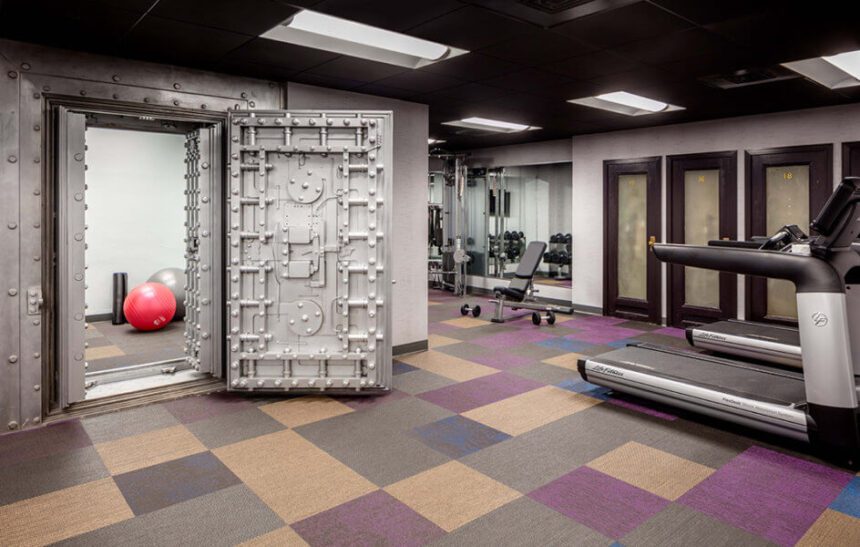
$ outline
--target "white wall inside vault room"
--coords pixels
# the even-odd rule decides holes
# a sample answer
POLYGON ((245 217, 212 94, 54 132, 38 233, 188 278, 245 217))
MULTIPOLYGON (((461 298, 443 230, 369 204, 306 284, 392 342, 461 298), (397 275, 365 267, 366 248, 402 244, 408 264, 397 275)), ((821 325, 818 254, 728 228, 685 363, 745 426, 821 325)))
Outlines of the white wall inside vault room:
POLYGON ((112 306, 112 273, 128 272, 128 290, 144 282, 157 270, 167 267, 184 268, 185 202, 185 152, 183 135, 98 128, 88 128, 86 135, 87 152, 86 231, 87 252, 86 297, 88 316, 110 313, 112 306))

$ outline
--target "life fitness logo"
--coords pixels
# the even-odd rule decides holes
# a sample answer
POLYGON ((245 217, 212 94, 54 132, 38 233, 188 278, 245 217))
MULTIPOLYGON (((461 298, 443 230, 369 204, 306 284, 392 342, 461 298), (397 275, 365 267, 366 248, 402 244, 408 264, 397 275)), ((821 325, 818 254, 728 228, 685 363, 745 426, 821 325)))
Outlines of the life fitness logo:
POLYGON ((829 323, 829 319, 825 313, 821 312, 816 312, 812 314, 812 318, 813 322, 816 327, 824 327, 829 323))

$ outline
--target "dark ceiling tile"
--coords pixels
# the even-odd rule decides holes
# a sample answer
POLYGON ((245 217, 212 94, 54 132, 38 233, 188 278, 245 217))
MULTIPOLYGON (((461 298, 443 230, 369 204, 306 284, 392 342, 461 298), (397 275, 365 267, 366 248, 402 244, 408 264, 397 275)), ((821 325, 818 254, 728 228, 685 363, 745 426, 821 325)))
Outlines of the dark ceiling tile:
POLYGON ((120 9, 98 1, 66 2, 59 0, 35 0, 24 2, 0 2, 0 36, 13 39, 84 50, 102 52, 116 52, 116 42, 140 19, 140 12, 134 9, 120 9))
POLYGON ((650 39, 632 42, 612 50, 617 54, 626 58, 650 64, 663 64, 691 57, 728 50, 729 54, 735 52, 733 46, 717 35, 697 28, 695 28, 650 39))
POLYGON ((398 0, 324 0, 313 6, 313 10, 346 19, 378 27, 402 32, 464 6, 458 0, 435 0, 431 2, 422 2, 398 0))
POLYGON ((414 100, 412 96, 416 95, 414 91, 390 87, 378 84, 379 83, 368 83, 353 90, 356 92, 403 100, 414 100))
POLYGON ((275 0, 244 0, 238 2, 203 0, 160 0, 149 14, 154 16, 177 20, 197 25, 211 27, 252 36, 257 36, 279 24, 298 11, 297 9, 275 0))
POLYGON ((620 72, 631 70, 637 67, 637 63, 609 51, 603 50, 545 65, 544 69, 559 73, 575 79, 585 80, 620 72))
POLYGON ((513 72, 522 68, 522 66, 514 63, 472 52, 461 56, 422 67, 419 71, 433 73, 456 78, 466 81, 478 81, 513 72))
POLYGON ((401 73, 378 81, 380 85, 414 91, 416 94, 421 93, 427 93, 449 87, 460 86, 463 82, 457 79, 435 74, 417 71, 414 70, 401 73))
POLYGON ((230 53, 225 60, 234 61, 246 61, 271 65, 294 70, 305 70, 337 58, 338 54, 267 39, 258 38, 250 41, 230 53))
POLYGON ((503 17, 481 8, 468 6, 445 15, 410 29, 409 34, 418 37, 469 50, 475 50, 519 36, 533 30, 533 26, 503 17))
POLYGON ((180 64, 209 63, 218 61, 228 53, 250 40, 248 36, 206 27, 197 26, 169 19, 147 16, 128 34, 123 42, 123 49, 142 58, 180 64))
POLYGON ((611 48, 628 42, 655 37, 689 28, 692 24, 658 7, 646 2, 639 2, 634 4, 588 16, 554 27, 554 31, 600 48, 611 48))
POLYGON ((737 70, 748 68, 758 68, 758 58, 739 50, 734 53, 727 48, 718 52, 695 56, 659 65, 660 69, 674 80, 696 80, 705 76, 730 74, 737 70))
POLYGON ((462 85, 448 88, 430 93, 418 95, 414 98, 415 100, 432 105, 444 105, 445 103, 456 102, 486 101, 507 94, 507 90, 496 87, 475 83, 467 83, 462 85))
POLYGON ((692 21, 700 25, 705 25, 737 18, 759 13, 772 9, 783 9, 787 3, 783 0, 728 0, 706 1, 674 0, 651 0, 651 3, 658 5, 669 11, 692 21))
POLYGON ((308 72, 301 72, 291 77, 290 80, 292 82, 337 89, 350 90, 360 87, 366 83, 364 82, 347 79, 315 74, 308 72))
POLYGON ((481 49, 479 53, 525 65, 534 66, 584 54, 595 49, 570 38, 544 30, 536 30, 529 34, 522 35, 492 46, 481 49))
POLYGON ((315 74, 349 79, 368 83, 409 71, 409 69, 389 64, 351 57, 343 56, 314 67, 309 71, 315 74))
POLYGON ((555 96, 559 87, 571 82, 571 79, 560 74, 534 68, 528 68, 520 71, 488 80, 483 83, 508 90, 530 93, 534 95, 542 95, 555 96))
POLYGON ((781 10, 710 25, 706 28, 714 33, 743 46, 763 62, 777 63, 833 54, 860 49, 860 32, 857 31, 856 6, 853 2, 829 4, 821 10, 807 10, 800 12, 789 9, 790 4, 781 10), (798 29, 794 33, 789 29, 798 29))

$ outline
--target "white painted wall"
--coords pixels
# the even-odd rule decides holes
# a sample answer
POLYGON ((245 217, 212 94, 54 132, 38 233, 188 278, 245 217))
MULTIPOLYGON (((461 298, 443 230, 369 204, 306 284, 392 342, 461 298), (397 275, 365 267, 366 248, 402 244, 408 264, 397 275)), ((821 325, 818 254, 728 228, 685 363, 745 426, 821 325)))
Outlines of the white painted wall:
MULTIPOLYGON (((663 156, 663 225, 662 240, 666 239, 665 204, 665 156, 670 155, 735 150, 738 154, 738 236, 745 238, 744 151, 775 147, 833 143, 833 172, 836 183, 841 175, 841 143, 860 139, 860 105, 841 106, 632 130, 574 137, 571 142, 573 165, 572 211, 573 223, 572 228, 574 253, 573 280, 573 304, 602 308, 603 288, 603 226, 605 205, 603 201, 603 160, 663 156)), ((744 309, 744 286, 741 278, 738 291, 739 311, 744 309)), ((664 317, 666 308, 665 265, 664 267, 664 317)))
POLYGON ((428 340, 427 307, 428 294, 427 271, 427 247, 428 155, 427 143, 429 126, 428 109, 426 105, 364 94, 292 83, 286 86, 286 104, 289 109, 356 109, 393 111, 394 143, 394 172, 393 203, 388 211, 393 215, 392 245, 393 277, 397 282, 393 289, 393 342, 395 346, 428 340))
POLYGON ((96 128, 89 128, 86 133, 87 153, 87 181, 86 243, 87 283, 86 298, 88 315, 110 313, 112 306, 112 273, 127 271, 129 289, 145 281, 157 270, 167 267, 184 268, 185 176, 184 135, 96 128))

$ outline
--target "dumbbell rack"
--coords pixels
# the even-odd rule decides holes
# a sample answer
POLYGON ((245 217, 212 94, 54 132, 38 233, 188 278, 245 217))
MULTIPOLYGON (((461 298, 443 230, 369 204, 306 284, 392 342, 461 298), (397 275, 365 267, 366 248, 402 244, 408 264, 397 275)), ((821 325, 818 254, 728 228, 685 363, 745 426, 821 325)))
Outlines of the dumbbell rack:
MULTIPOLYGON (((560 280, 569 280, 572 278, 571 271, 571 265, 570 260, 555 262, 544 262, 549 265, 549 269, 548 273, 549 277, 560 280)), ((564 252, 570 257, 571 253, 571 244, 567 242, 550 242, 548 246, 549 250, 547 254, 553 253, 557 256, 564 252)))

